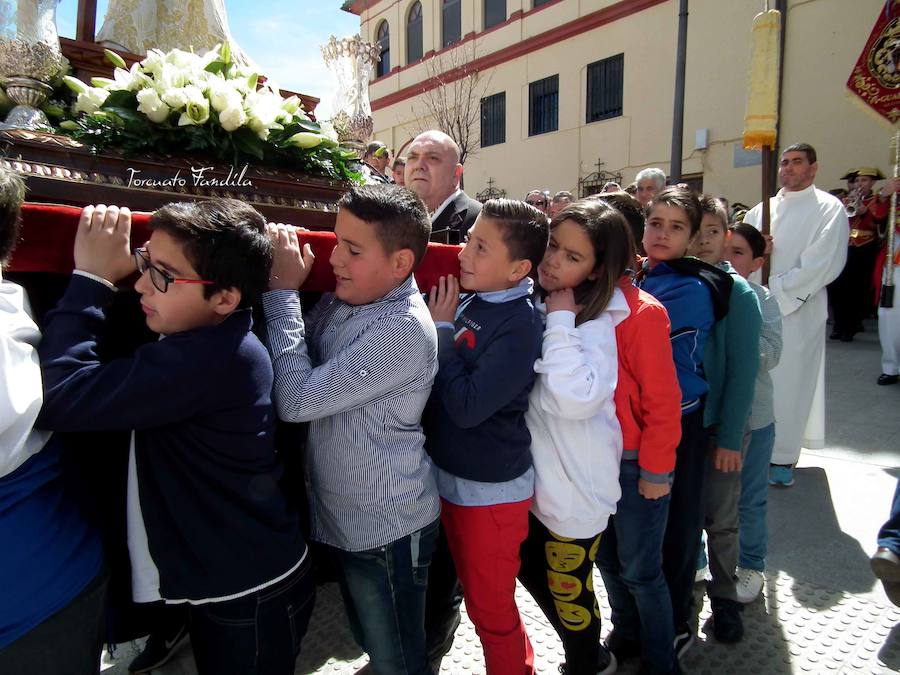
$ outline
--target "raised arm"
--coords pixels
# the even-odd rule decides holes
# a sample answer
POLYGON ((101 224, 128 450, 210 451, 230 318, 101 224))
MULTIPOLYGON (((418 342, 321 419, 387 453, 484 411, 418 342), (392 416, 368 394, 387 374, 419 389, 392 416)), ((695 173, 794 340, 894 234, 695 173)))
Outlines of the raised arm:
POLYGON ((304 422, 333 415, 401 394, 419 387, 423 378, 430 377, 435 354, 421 324, 405 316, 390 316, 379 319, 368 326, 351 344, 315 369, 309 359, 299 298, 295 292, 280 290, 264 293, 263 304, 267 325, 267 344, 273 361, 274 377, 273 399, 280 419, 291 422, 304 422))

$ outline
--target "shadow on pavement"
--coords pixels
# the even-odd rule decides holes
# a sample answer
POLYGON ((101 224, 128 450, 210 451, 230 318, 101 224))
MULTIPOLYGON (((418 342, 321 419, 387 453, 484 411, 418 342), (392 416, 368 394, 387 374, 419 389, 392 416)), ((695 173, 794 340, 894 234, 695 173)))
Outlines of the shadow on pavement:
POLYGON ((766 563, 769 572, 783 571, 794 579, 810 582, 853 594, 870 592, 876 580, 869 567, 869 555, 854 538, 842 531, 835 512, 830 487, 824 469, 816 467, 796 469, 796 484, 789 489, 769 488, 769 556, 766 563))
POLYGON ((888 667, 895 671, 900 672, 900 623, 893 627, 880 650, 878 654, 878 659, 888 667))

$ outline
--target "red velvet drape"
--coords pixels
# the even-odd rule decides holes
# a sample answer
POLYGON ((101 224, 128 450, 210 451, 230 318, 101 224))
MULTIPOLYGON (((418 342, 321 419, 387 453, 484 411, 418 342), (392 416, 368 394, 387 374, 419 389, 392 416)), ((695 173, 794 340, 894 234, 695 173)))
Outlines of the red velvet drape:
MULTIPOLYGON (((13 255, 9 269, 14 272, 29 272, 70 273, 73 268, 73 244, 81 209, 71 206, 25 203, 22 210, 23 226, 21 239, 13 255)), ((459 265, 457 256, 461 247, 431 243, 425 256, 414 274, 421 291, 428 291, 442 275, 459 275, 459 265)), ((335 243, 335 235, 330 232, 302 232, 301 241, 310 243, 317 260, 303 290, 322 292, 334 290, 334 277, 328 260, 335 243)), ((149 238, 148 213, 133 213, 132 239, 134 246, 138 246, 149 238)))

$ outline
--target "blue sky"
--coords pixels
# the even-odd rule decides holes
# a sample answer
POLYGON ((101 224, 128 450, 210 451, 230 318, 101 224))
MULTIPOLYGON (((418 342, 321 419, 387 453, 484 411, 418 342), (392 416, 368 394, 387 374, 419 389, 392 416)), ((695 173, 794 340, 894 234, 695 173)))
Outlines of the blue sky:
MULTIPOLYGON (((250 57, 256 61, 266 75, 276 81, 283 88, 319 97, 322 101, 317 111, 320 118, 329 116, 335 86, 332 75, 325 67, 321 57, 320 46, 326 43, 330 35, 342 37, 359 33, 359 17, 340 10, 341 0, 225 0, 231 32, 238 43, 250 57)), ((58 32, 61 36, 74 38, 77 0, 61 0, 57 13, 58 32)), ((98 0, 97 28, 98 32, 106 12, 107 0, 98 0)))

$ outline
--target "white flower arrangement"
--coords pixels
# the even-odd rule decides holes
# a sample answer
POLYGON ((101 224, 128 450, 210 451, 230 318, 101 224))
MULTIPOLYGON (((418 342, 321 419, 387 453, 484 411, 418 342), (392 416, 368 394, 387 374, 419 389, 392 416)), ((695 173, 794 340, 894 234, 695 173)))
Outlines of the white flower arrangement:
POLYGON ((70 118, 60 123, 61 130, 100 149, 106 147, 118 147, 128 154, 143 152, 202 152, 236 162, 247 159, 300 169, 309 173, 347 180, 359 180, 353 152, 340 146, 333 125, 312 120, 296 95, 285 99, 271 82, 259 85, 260 76, 231 62, 227 43, 202 54, 175 49, 168 52, 152 49, 144 59, 129 68, 119 55, 107 49, 106 56, 116 66, 112 78, 93 78, 90 86, 69 75, 62 79, 75 96, 70 118))

